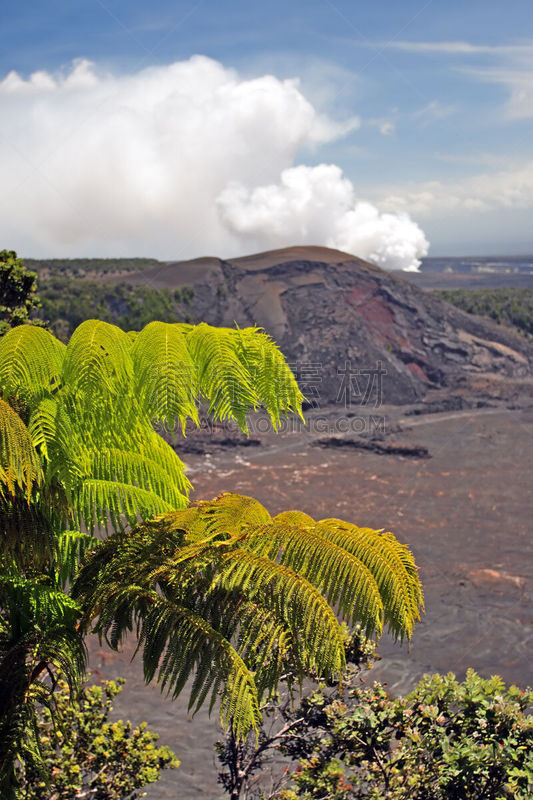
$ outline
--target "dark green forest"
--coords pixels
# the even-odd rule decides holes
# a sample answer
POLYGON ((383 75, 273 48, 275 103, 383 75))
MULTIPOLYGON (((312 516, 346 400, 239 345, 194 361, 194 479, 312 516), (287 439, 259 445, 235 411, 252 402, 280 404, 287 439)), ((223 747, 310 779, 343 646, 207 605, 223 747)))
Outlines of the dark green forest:
POLYGON ((466 312, 490 318, 501 324, 514 326, 526 334, 533 335, 533 289, 510 288, 502 287, 503 288, 456 290, 441 290, 433 292, 439 297, 466 312))
POLYGON ((157 260, 152 258, 85 258, 63 259, 30 259, 23 259, 27 268, 36 272, 40 277, 57 276, 82 277, 92 273, 103 274, 122 272, 131 272, 156 267, 161 263, 157 260))
POLYGON ((77 326, 87 319, 97 318, 117 325, 125 330, 139 330, 154 319, 164 322, 190 322, 190 317, 188 312, 194 293, 190 287, 175 290, 155 289, 143 285, 135 286, 126 283, 106 284, 66 277, 55 277, 52 279, 40 281, 39 290, 41 305, 39 316, 43 319, 49 321, 51 329, 58 338, 66 341, 77 326))
POLYGON ((153 320, 168 322, 190 322, 190 307, 194 292, 189 286, 173 290, 152 288, 147 285, 132 285, 127 282, 126 273, 153 268, 161 264, 158 260, 145 258, 83 259, 25 259, 25 266, 36 273, 41 306, 33 315, 48 322, 53 333, 63 341, 67 341, 75 328, 85 320, 95 318, 114 324, 126 330, 139 330, 153 320), (125 278, 119 282, 101 282, 100 277, 110 274, 125 278))

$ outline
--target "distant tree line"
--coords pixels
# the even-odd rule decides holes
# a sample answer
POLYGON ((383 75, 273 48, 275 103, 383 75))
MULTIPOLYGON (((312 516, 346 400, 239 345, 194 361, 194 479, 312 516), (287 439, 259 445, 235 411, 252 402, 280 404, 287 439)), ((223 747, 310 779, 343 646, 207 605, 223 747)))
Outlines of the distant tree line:
POLYGON ((63 341, 67 341, 76 327, 87 319, 96 318, 116 325, 126 330, 139 330, 154 319, 165 322, 190 322, 189 308, 194 294, 193 288, 185 287, 174 289, 155 289, 148 286, 128 284, 126 276, 120 283, 100 283, 101 275, 112 274, 118 276, 123 273, 149 269, 160 264, 156 259, 142 258, 119 258, 99 259, 79 258, 75 259, 25 259, 24 264, 34 271, 24 273, 32 277, 35 285, 38 278, 40 304, 31 309, 33 319, 47 321, 52 332, 63 341))
POLYGON ((63 259, 31 259, 25 259, 26 266, 38 273, 40 280, 44 277, 60 276, 83 277, 91 273, 103 274, 129 272, 148 269, 158 266, 161 262, 152 258, 85 258, 63 259))
POLYGON ((168 322, 190 322, 189 309, 194 292, 189 286, 174 290, 164 289, 155 289, 144 285, 114 284, 103 284, 66 277, 41 281, 39 291, 42 306, 37 313, 41 318, 49 321, 50 328, 58 338, 67 341, 74 329, 86 319, 97 318, 117 325, 125 330, 139 330, 153 320, 168 322))
POLYGON ((466 312, 490 318, 501 324, 512 325, 529 335, 533 334, 533 289, 510 288, 502 287, 503 288, 480 289, 440 290, 434 292, 437 296, 466 312))

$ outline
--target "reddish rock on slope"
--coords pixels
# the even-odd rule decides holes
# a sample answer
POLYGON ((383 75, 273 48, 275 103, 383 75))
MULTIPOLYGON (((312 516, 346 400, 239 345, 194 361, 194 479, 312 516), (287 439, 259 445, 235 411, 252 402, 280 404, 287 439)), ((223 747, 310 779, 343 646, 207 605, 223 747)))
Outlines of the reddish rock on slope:
POLYGON ((351 255, 322 247, 294 247, 226 261, 212 257, 183 262, 169 262, 145 272, 133 273, 128 280, 158 288, 194 287, 191 319, 219 325, 262 325, 277 341, 299 375, 308 398, 324 402, 376 402, 409 403, 422 399, 431 389, 444 389, 469 395, 508 397, 531 391, 532 347, 523 337, 490 321, 466 314, 397 277, 351 255))

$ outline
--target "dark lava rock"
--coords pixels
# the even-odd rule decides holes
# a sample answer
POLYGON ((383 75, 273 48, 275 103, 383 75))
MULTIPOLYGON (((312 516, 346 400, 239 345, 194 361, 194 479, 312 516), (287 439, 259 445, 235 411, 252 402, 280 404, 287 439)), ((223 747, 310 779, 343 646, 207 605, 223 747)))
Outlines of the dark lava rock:
POLYGON ((413 458, 430 458, 431 454, 427 448, 423 446, 407 444, 395 442, 385 442, 380 439, 347 438, 347 437, 332 436, 316 439, 311 442, 311 446, 345 448, 368 451, 380 455, 389 455, 413 458))
POLYGON ((242 447, 257 447, 261 445, 261 441, 258 439, 236 437, 216 438, 205 438, 202 440, 194 439, 196 440, 185 439, 179 442, 178 452, 183 453, 202 455, 223 449, 242 447))
POLYGON ((449 392, 485 398, 531 394, 533 345, 517 333, 490 321, 467 314, 398 277, 346 253, 321 247, 294 247, 236 259, 207 258, 184 262, 171 262, 128 276, 128 281, 163 288, 194 287, 189 316, 195 322, 203 320, 215 325, 261 325, 274 337, 288 359, 311 406, 332 403, 347 405, 413 404, 422 400, 429 391, 446 388, 449 392))

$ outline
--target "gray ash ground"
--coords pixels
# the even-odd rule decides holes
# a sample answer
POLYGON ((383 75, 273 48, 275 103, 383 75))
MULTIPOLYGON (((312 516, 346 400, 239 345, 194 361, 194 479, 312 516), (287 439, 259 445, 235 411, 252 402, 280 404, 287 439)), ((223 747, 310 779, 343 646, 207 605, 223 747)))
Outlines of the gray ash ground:
MULTIPOLYGON (((455 672, 460 677, 470 665, 484 675, 499 674, 507 681, 523 685, 533 682, 533 554, 531 484, 533 408, 499 406, 479 409, 465 408, 429 414, 408 414, 409 408, 384 408, 371 414, 346 416, 333 409, 310 411, 307 431, 295 423, 277 436, 265 431, 266 425, 256 417, 251 436, 261 440, 261 446, 245 447, 203 446, 201 454, 183 453, 197 498, 210 498, 225 490, 256 496, 272 513, 296 507, 318 518, 337 516, 364 526, 388 529, 413 549, 425 591, 426 612, 416 628, 410 647, 394 644, 386 635, 378 648, 383 660, 368 674, 368 680, 381 679, 395 692, 408 691, 425 671, 455 672), (313 438, 332 436, 362 436, 368 440, 399 442, 413 448, 426 448, 431 458, 415 458, 343 447, 310 447, 313 438)), ((190 721, 185 696, 172 703, 154 687, 143 687, 141 663, 130 660, 132 645, 119 654, 91 642, 91 666, 94 678, 123 676, 129 680, 117 706, 118 713, 135 721, 145 720, 182 759, 180 770, 169 773, 147 792, 151 800, 221 799, 212 745, 217 737, 217 721, 201 711, 190 721)))

